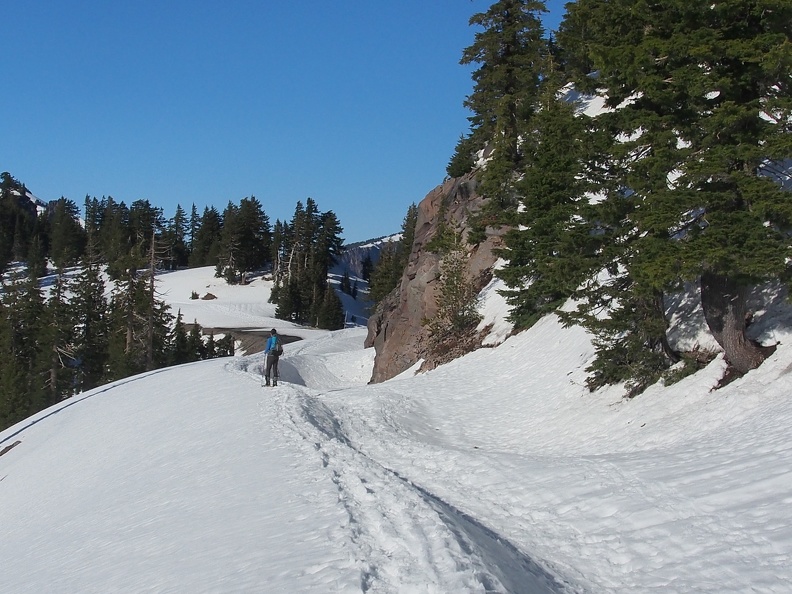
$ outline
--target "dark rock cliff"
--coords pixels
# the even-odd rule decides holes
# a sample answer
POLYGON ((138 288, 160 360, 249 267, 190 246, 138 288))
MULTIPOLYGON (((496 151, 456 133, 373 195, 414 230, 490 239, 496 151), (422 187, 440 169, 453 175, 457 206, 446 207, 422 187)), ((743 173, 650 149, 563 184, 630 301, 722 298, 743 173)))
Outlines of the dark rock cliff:
MULTIPOLYGON (((440 256, 426 249, 427 244, 437 235, 442 223, 460 233, 466 242, 470 231, 469 217, 481 209, 484 199, 476 193, 476 181, 472 175, 447 180, 428 194, 419 205, 415 237, 408 263, 399 285, 378 307, 369 320, 366 347, 375 347, 376 355, 371 382, 376 383, 392 378, 421 360, 429 358, 428 340, 429 333, 424 322, 437 314, 438 277, 440 270, 440 256)), ((484 242, 466 247, 469 254, 467 276, 481 288, 490 280, 496 257, 492 251, 501 245, 502 232, 488 228, 484 242)))

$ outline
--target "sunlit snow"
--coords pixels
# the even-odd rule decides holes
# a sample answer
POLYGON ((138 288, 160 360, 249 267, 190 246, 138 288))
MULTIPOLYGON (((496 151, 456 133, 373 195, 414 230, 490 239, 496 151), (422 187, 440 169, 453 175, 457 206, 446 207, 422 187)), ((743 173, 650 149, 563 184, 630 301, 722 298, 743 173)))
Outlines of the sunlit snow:
MULTIPOLYGON (((205 326, 279 328, 305 340, 287 344, 278 388, 261 387, 262 354, 196 363, 133 377, 74 397, 0 433, 0 593, 150 592, 427 593, 498 592, 789 592, 792 581, 792 355, 789 332, 769 310, 760 321, 781 345, 760 368, 719 391, 711 391, 725 366, 719 357, 703 371, 669 387, 656 386, 625 402, 618 387, 591 394, 583 387, 593 348, 583 329, 563 327, 550 315, 531 329, 427 373, 367 386, 375 353, 363 347, 365 328, 328 332, 300 329, 274 319, 267 280, 232 288, 212 276, 212 268, 165 274, 159 287, 170 303, 205 326), (189 299, 192 291, 215 294, 211 301, 189 299)), ((482 301, 485 313, 497 336, 504 302, 490 296, 482 301)))

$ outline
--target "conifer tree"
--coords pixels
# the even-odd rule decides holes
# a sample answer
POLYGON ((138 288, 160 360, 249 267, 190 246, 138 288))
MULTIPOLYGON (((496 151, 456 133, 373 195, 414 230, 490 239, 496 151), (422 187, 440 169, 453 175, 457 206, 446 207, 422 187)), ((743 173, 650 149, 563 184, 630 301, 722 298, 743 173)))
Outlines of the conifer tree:
POLYGON ((4 371, 10 374, 7 390, 6 414, 10 422, 15 422, 42 408, 48 400, 45 388, 45 376, 46 362, 42 347, 43 332, 45 321, 43 297, 36 278, 28 274, 26 277, 17 277, 3 283, 2 306, 7 322, 5 329, 7 333, 6 355, 15 360, 13 364, 6 365, 4 371))
POLYGON ((192 267, 209 266, 213 266, 218 263, 221 250, 221 243, 220 239, 223 227, 223 222, 222 217, 218 210, 214 207, 206 207, 203 212, 200 223, 195 234, 192 238, 192 251, 190 255, 189 265, 192 267))
POLYGON ((400 239, 394 242, 390 241, 381 248, 378 263, 373 267, 370 277, 369 297, 374 303, 378 303, 388 295, 399 283, 406 267, 413 247, 418 214, 418 207, 414 203, 409 206, 402 223, 400 239))
POLYGON ((277 304, 276 317, 303 323, 317 324, 327 284, 327 274, 342 250, 343 242, 341 237, 342 229, 336 215, 331 211, 321 213, 313 199, 307 198, 305 205, 298 201, 291 223, 276 228, 277 268, 271 300, 277 304))
POLYGON ((24 368, 25 363, 16 354, 14 344, 14 331, 9 307, 0 300, 0 344, 0 431, 27 417, 31 413, 26 391, 26 372, 24 368))
POLYGON ((565 36, 560 36, 578 56, 577 63, 589 65, 598 71, 597 85, 606 94, 613 111, 597 118, 614 136, 612 160, 623 167, 621 182, 631 192, 624 198, 633 205, 624 233, 632 238, 628 272, 643 295, 675 288, 681 280, 701 277, 701 298, 706 320, 734 369, 741 373, 759 365, 768 352, 745 338, 745 294, 751 285, 771 278, 788 278, 787 252, 789 243, 784 232, 792 220, 789 196, 766 170, 773 160, 789 158, 791 143, 787 125, 792 111, 788 71, 792 58, 789 23, 792 16, 792 6, 788 2, 739 0, 716 2, 670 0, 647 4, 622 0, 606 3, 582 0, 570 6, 570 17, 565 36))
MULTIPOLYGON (((524 123, 530 120, 535 107, 536 93, 543 70, 543 61, 548 49, 540 16, 546 9, 544 2, 533 0, 498 0, 486 12, 474 14, 469 23, 482 28, 475 35, 473 44, 464 50, 460 64, 479 64, 473 74, 474 88, 464 105, 472 111, 470 136, 459 143, 457 150, 465 152, 454 159, 469 164, 474 151, 488 149, 489 160, 481 176, 481 191, 484 196, 493 199, 496 207, 509 208, 516 206, 512 183, 515 171, 521 161, 520 144, 524 123)), ((459 173, 462 168, 456 167, 454 173, 459 173)))
POLYGON ((189 251, 188 246, 188 237, 190 221, 188 221, 187 216, 181 205, 177 205, 174 217, 168 221, 163 236, 163 241, 167 247, 168 253, 166 259, 169 269, 175 269, 182 266, 186 266, 188 262, 189 251))
POLYGON ((183 321, 183 316, 181 310, 179 310, 176 317, 172 334, 171 344, 170 361, 172 365, 178 365, 194 361, 198 359, 195 352, 191 351, 189 337, 183 321))
POLYGON ((72 296, 70 303, 76 329, 75 340, 76 383, 77 391, 84 391, 100 385, 105 374, 105 365, 108 356, 109 334, 107 303, 105 296, 105 284, 102 278, 100 266, 95 258, 93 247, 89 244, 88 251, 82 265, 82 271, 71 286, 72 296))
POLYGON ((201 220, 198 214, 198 210, 194 202, 191 207, 191 210, 189 222, 188 254, 188 261, 192 253, 196 236, 201 223, 201 220))
POLYGON ((86 243, 86 234, 79 222, 79 211, 77 205, 70 200, 62 198, 55 202, 51 215, 50 225, 51 229, 50 236, 51 240, 49 252, 55 266, 60 268, 74 265, 84 252, 86 243))
POLYGON ((67 296, 68 284, 63 269, 59 268, 53 285, 46 303, 46 315, 45 319, 47 327, 46 338, 44 344, 49 353, 49 366, 47 383, 49 391, 49 404, 53 404, 73 393, 75 376, 74 341, 76 330, 70 304, 67 296))
POLYGON ((332 286, 327 284, 318 309, 316 325, 317 328, 332 330, 343 329, 345 324, 345 315, 341 301, 332 286))

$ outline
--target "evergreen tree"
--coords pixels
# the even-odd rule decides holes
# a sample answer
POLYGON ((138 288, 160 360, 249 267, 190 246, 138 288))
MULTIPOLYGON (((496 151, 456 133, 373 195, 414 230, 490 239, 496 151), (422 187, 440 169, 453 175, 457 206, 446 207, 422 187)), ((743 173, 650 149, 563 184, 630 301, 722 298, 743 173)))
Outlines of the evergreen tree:
POLYGON ((388 242, 380 251, 380 257, 370 276, 369 298, 376 304, 386 297, 392 290, 398 286, 408 262, 413 247, 418 214, 418 207, 414 203, 409 206, 402 224, 400 239, 396 242, 388 242))
POLYGON ((44 343, 46 349, 49 353, 49 364, 47 385, 49 390, 49 404, 53 404, 73 393, 75 378, 75 359, 74 342, 76 330, 70 304, 67 298, 67 281, 63 269, 59 267, 54 284, 51 289, 46 305, 46 314, 45 318, 47 327, 44 343))
POLYGON ((332 286, 328 284, 322 297, 318 312, 316 326, 323 329, 334 330, 343 329, 345 325, 345 315, 341 301, 332 286))
POLYGON ((206 207, 201 218, 200 225, 192 239, 192 251, 190 255, 189 265, 192 267, 213 266, 218 263, 221 250, 221 235, 223 227, 223 221, 222 217, 217 209, 213 207, 206 207))
POLYGON ((73 266, 84 253, 86 244, 86 232, 79 223, 79 209, 75 203, 62 197, 54 203, 50 203, 51 209, 50 224, 51 232, 50 257, 57 268, 73 266))
POLYGON ((169 220, 164 231, 163 241, 167 247, 167 256, 165 260, 168 262, 168 268, 172 270, 187 265, 189 252, 188 245, 187 246, 190 221, 188 221, 186 214, 180 205, 177 205, 175 214, 173 218, 169 220))
POLYGON ((369 285, 369 298, 376 304, 380 302, 397 286, 401 276, 401 272, 398 267, 399 260, 395 242, 390 241, 381 247, 378 261, 371 274, 369 285))
POLYGON ((206 351, 202 336, 202 327, 194 320, 189 331, 187 343, 190 360, 201 360, 206 358, 206 351))
MULTIPOLYGON (((520 138, 523 134, 523 125, 531 119, 536 101, 536 94, 548 49, 540 16, 546 9, 544 2, 533 0, 498 0, 486 12, 474 14, 469 23, 482 28, 475 35, 473 44, 464 50, 461 65, 479 64, 473 74, 474 88, 464 105, 472 111, 470 136, 459 143, 457 150, 463 152, 453 158, 452 162, 469 163, 474 151, 488 149, 489 160, 482 174, 481 190, 483 195, 494 200, 495 205, 502 208, 516 206, 512 187, 513 175, 520 162, 520 138)), ((454 167, 454 173, 459 173, 468 167, 454 167)))
POLYGON ((0 175, 0 272, 4 271, 12 260, 23 261, 27 258, 27 253, 36 223, 36 207, 29 199, 27 188, 6 171, 0 175))
POLYGON ((236 261, 243 278, 249 273, 262 268, 270 262, 270 256, 272 248, 272 233, 269 220, 260 203, 255 197, 241 199, 238 213, 238 230, 239 254, 236 261))
POLYGON ((37 279, 47 274, 47 266, 46 251, 39 236, 34 234, 29 247, 27 257, 27 262, 28 274, 37 279))
POLYGON ((233 202, 229 201, 223 213, 223 225, 221 235, 221 250, 216 265, 216 272, 215 276, 225 278, 228 283, 233 284, 239 281, 240 273, 239 260, 242 248, 241 235, 241 221, 239 217, 239 208, 233 202))
POLYGON ((176 317, 172 334, 171 346, 171 364, 178 365, 198 360, 195 350, 191 350, 190 343, 187 331, 183 322, 183 316, 180 309, 176 317))
POLYGON ((291 223, 277 226, 274 243, 277 247, 275 281, 271 300, 277 304, 276 317, 303 323, 317 324, 322 311, 327 284, 327 276, 331 266, 335 263, 342 250, 343 241, 340 235, 343 231, 335 214, 331 211, 320 213, 314 199, 308 198, 305 205, 298 201, 291 223))
POLYGON ((0 344, 0 431, 25 418, 30 414, 30 407, 26 391, 26 372, 24 368, 24 361, 18 358, 14 344, 15 338, 9 306, 0 300, 0 344))
POLYGON ((340 290, 344 293, 351 295, 352 289, 352 285, 348 270, 346 268, 340 282, 340 290))
POLYGON ((91 244, 82 265, 82 270, 71 287, 72 295, 70 305, 75 324, 75 342, 74 357, 77 371, 76 382, 77 391, 84 391, 100 385, 105 374, 105 364, 108 358, 109 332, 107 302, 104 295, 105 287, 99 263, 94 258, 91 244))
POLYGON ((234 337, 230 334, 226 334, 220 339, 216 341, 216 358, 234 356, 235 352, 234 337))
POLYGON ((366 253, 362 263, 361 269, 361 275, 364 281, 369 282, 371 278, 371 273, 374 267, 372 259, 369 253, 366 253))
POLYGON ((467 255, 461 245, 457 245, 455 249, 447 253, 442 260, 439 281, 439 293, 437 299, 437 314, 429 323, 433 346, 436 350, 441 344, 448 344, 457 341, 465 334, 473 330, 482 317, 478 312, 478 293, 474 284, 466 275, 466 269, 467 255))
POLYGON ((546 313, 554 310, 577 291, 583 281, 598 273, 605 265, 603 243, 611 237, 603 229, 603 216, 589 205, 587 192, 601 187, 602 178, 587 165, 599 155, 598 133, 587 118, 576 117, 577 104, 566 100, 558 91, 563 80, 549 72, 542 83, 540 107, 532 119, 533 131, 523 139, 524 164, 515 188, 520 197, 521 208, 515 218, 516 225, 505 236, 505 250, 498 253, 508 261, 496 274, 504 279, 510 290, 504 293, 512 308, 509 316, 519 329, 529 326, 546 313))
POLYGON ((18 277, 3 283, 2 301, 4 313, 8 323, 5 329, 8 333, 7 355, 16 360, 15 364, 6 366, 5 371, 11 374, 9 379, 6 408, 9 422, 15 422, 43 408, 48 401, 45 389, 45 358, 42 349, 42 341, 45 318, 44 301, 36 278, 29 275, 25 277, 18 277))
POLYGON ((745 338, 745 294, 749 286, 767 279, 789 277, 786 233, 792 217, 788 195, 766 172, 773 160, 788 158, 792 144, 787 126, 792 110, 788 72, 792 57, 789 25, 792 8, 787 2, 735 0, 716 2, 670 0, 647 4, 621 0, 605 4, 592 0, 582 0, 570 6, 570 21, 561 37, 578 56, 575 63, 588 64, 598 71, 597 85, 607 96, 608 105, 616 109, 599 117, 600 125, 610 130, 614 138, 611 160, 621 168, 621 183, 631 191, 626 198, 633 206, 623 235, 631 238, 627 272, 638 289, 636 295, 662 292, 678 285, 681 280, 700 277, 705 318, 734 369, 742 373, 760 364, 767 351, 745 338))
POLYGON ((198 210, 194 202, 191 207, 191 210, 189 222, 189 230, 188 253, 188 260, 192 253, 196 236, 201 224, 201 220, 198 214, 198 210))

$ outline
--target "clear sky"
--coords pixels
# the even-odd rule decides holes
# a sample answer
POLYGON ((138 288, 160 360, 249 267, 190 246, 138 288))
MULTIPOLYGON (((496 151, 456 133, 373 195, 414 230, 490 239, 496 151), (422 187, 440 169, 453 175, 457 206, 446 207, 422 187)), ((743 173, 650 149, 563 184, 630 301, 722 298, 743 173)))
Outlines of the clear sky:
MULTIPOLYGON (((136 0, 132 3, 97 0, 0 0, 4 33, 0 38, 1 94, 0 171, 8 171, 45 202, 65 195, 82 207, 85 196, 109 196, 128 204, 146 198, 171 218, 178 203, 189 213, 191 205, 223 207, 251 195, 259 199, 272 222, 291 218, 296 202, 312 196, 322 211, 332 210, 338 215, 348 243, 397 232, 410 203, 417 203, 441 181, 459 136, 468 130, 468 113, 461 104, 472 89, 469 68, 458 65, 462 50, 472 43, 475 30, 468 25, 469 17, 490 7, 491 0, 344 0, 340 2, 255 0, 136 0)), ((546 28, 555 29, 563 13, 564 0, 549 1, 546 28)))

